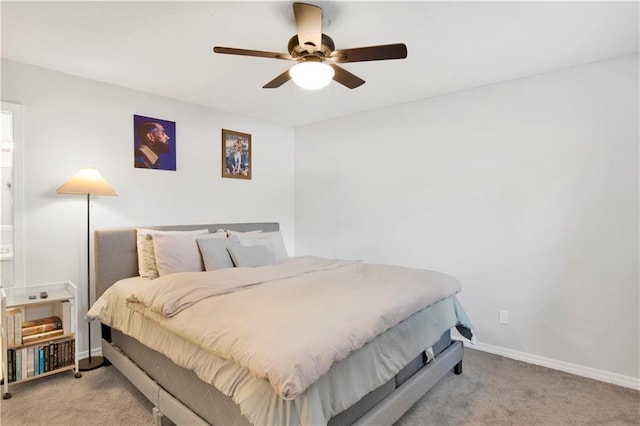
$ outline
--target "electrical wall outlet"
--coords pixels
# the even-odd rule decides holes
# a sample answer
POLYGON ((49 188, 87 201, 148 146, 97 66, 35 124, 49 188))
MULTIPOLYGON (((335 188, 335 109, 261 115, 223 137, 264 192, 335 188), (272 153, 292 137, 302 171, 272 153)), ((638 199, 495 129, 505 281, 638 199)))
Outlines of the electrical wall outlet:
POLYGON ((504 310, 500 310, 499 313, 499 323, 502 324, 509 324, 509 316, 508 311, 504 310))

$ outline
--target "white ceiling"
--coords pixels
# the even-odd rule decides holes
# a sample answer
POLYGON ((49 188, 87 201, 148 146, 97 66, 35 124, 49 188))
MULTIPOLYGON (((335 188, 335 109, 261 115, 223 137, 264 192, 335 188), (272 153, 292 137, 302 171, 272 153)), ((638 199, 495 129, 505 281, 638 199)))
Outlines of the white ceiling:
POLYGON ((364 79, 366 84, 352 91, 334 82, 322 91, 306 92, 290 82, 278 89, 262 89, 263 85, 292 65, 290 61, 212 54, 213 45, 279 52, 286 52, 288 39, 296 32, 291 2, 2 2, 2 57, 50 69, 291 126, 297 126, 368 110, 621 56, 638 53, 638 2, 342 2, 308 1, 324 8, 323 31, 333 38, 337 49, 403 42, 408 46, 408 59, 401 60, 343 64, 344 68, 364 79))

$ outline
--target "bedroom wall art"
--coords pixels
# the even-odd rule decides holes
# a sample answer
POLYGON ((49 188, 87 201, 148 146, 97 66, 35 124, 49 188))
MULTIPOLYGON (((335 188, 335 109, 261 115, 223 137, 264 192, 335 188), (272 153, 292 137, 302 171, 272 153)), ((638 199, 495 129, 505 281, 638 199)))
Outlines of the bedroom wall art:
POLYGON ((222 178, 251 179, 251 135, 244 133, 230 130, 222 129, 222 178))
POLYGON ((176 122, 142 116, 134 115, 134 167, 138 168, 168 170, 176 171, 176 122))

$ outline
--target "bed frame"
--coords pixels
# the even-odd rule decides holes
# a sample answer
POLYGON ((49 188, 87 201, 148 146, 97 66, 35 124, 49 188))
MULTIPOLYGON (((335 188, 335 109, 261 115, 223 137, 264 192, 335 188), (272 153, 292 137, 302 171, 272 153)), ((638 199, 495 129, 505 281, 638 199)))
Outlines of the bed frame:
MULTIPOLYGON (((211 385, 201 380, 191 371, 178 366, 163 355, 143 345, 136 340, 102 324, 102 354, 112 364, 139 390, 152 402, 154 422, 160 426, 165 416, 177 425, 251 425, 234 402, 211 385)), ((463 345, 461 341, 452 341, 448 330, 433 347, 435 358, 427 363, 426 353, 422 354, 411 362, 393 378, 361 399, 358 403, 329 420, 329 426, 354 425, 392 425, 435 384, 452 369, 455 374, 462 374, 463 345)), ((118 280, 138 275, 136 227, 95 230, 95 282, 96 298, 118 280)), ((279 223, 237 223, 225 224, 167 226, 144 226, 144 228, 163 230, 185 230, 208 229, 211 233, 221 228, 244 232, 258 230, 267 232, 279 230, 279 223)))

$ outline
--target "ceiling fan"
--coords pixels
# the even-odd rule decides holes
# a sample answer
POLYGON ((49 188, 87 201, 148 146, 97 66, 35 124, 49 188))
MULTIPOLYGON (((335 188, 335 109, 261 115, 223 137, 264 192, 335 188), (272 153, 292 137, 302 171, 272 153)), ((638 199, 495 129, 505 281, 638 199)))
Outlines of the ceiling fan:
POLYGON ((288 53, 280 53, 215 46, 213 50, 216 53, 249 56, 298 61, 296 65, 281 74, 263 86, 263 88, 277 88, 291 79, 300 86, 312 90, 319 89, 329 84, 332 79, 350 89, 354 89, 362 85, 365 81, 336 64, 342 63, 397 59, 403 59, 407 57, 407 49, 404 43, 335 50, 334 41, 327 35, 322 32, 322 9, 318 6, 302 3, 293 3, 293 9, 298 33, 291 37, 288 44, 288 53))

